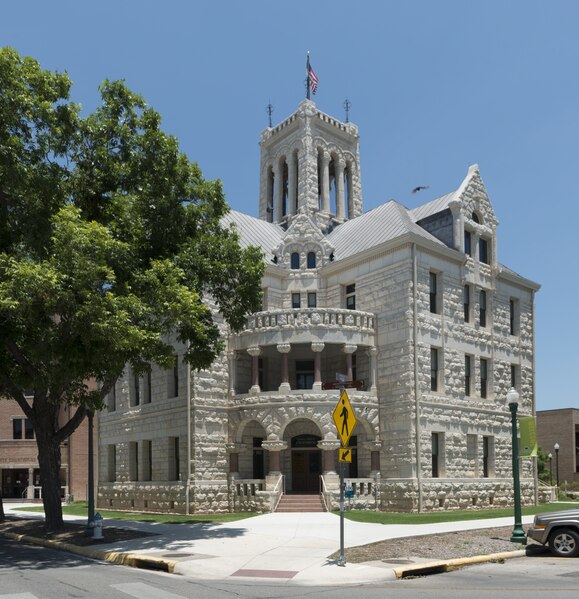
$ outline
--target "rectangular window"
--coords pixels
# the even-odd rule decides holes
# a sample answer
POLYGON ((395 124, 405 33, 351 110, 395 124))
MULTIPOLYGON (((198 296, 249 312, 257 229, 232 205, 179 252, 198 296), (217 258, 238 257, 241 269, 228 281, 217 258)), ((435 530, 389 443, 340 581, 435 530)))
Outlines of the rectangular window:
POLYGON ((142 480, 147 481, 152 481, 152 442, 149 440, 144 440, 142 443, 142 480))
POLYGON ((108 412, 112 412, 116 410, 116 383, 113 383, 113 384, 110 390, 107 395, 107 408, 108 412))
POLYGON ((488 478, 494 476, 494 437, 484 436, 483 439, 483 477, 488 478))
POLYGON ((431 473, 433 478, 440 478, 443 474, 443 465, 442 461, 443 451, 443 433, 432 433, 431 437, 432 457, 432 462, 431 473))
POLYGON ((480 376, 481 398, 487 398, 487 394, 488 388, 487 390, 488 378, 488 363, 487 359, 481 358, 480 361, 480 376))
POLYGON ((301 294, 299 293, 292 293, 291 296, 292 303, 292 307, 293 309, 297 309, 301 308, 301 294))
POLYGON ((173 481, 180 480, 180 448, 179 437, 168 437, 168 480, 173 481))
POLYGON ((487 327, 487 295, 485 290, 481 290, 479 296, 479 319, 481 327, 487 327))
POLYGON ((464 246, 465 254, 469 256, 472 256, 472 242, 471 244, 472 239, 471 232, 465 230, 464 233, 464 246))
POLYGON ((509 305, 510 311, 510 335, 519 335, 519 306, 518 301, 514 299, 510 299, 509 305))
POLYGON ((312 389, 314 380, 314 360, 303 360, 301 361, 296 361, 296 389, 312 389))
POLYGON ((131 406, 138 406, 140 403, 140 377, 135 374, 133 376, 131 390, 131 406))
POLYGON ((139 465, 138 446, 138 442, 129 442, 129 481, 139 481, 139 465))
POLYGON ((487 239, 479 238, 479 261, 485 264, 490 264, 490 260, 489 243, 487 239))
POLYGON ((471 396, 471 383, 472 361, 472 356, 469 355, 465 355, 465 377, 464 381, 465 385, 465 396, 471 396))
POLYGON ((439 380, 438 382, 439 360, 438 349, 434 348, 431 348, 431 391, 438 391, 439 380))
POLYGON ((32 423, 27 417, 24 421, 25 433, 25 439, 34 439, 34 431, 32 423))
POLYGON ((108 482, 116 482, 116 445, 107 445, 107 478, 108 482))
POLYGON ((148 404, 146 403, 151 403, 152 399, 151 371, 146 372, 143 378, 143 387, 144 385, 143 394, 143 403, 148 404))
POLYGON ((23 437, 23 423, 21 418, 16 418, 12 420, 13 434, 13 439, 22 439, 23 437))
POLYGON ((316 308, 317 306, 317 294, 314 292, 308 292, 307 296, 308 308, 316 308))
POLYGON ((345 295, 346 303, 346 309, 355 310, 356 308, 356 295, 355 297, 356 288, 355 284, 351 284, 346 286, 346 297, 345 295))
POLYGON ((167 395, 169 398, 178 397, 179 393, 179 358, 177 354, 173 356, 174 360, 174 364, 173 368, 167 370, 167 395))
POLYGON ((430 309, 430 313, 438 313, 438 304, 437 297, 438 293, 437 286, 438 288, 437 279, 437 274, 430 271, 429 276, 429 287, 430 309))
POLYGON ((465 285, 463 289, 463 296, 464 318, 464 322, 469 324, 470 320, 471 305, 470 292, 470 285, 465 285))
POLYGON ((518 369, 517 365, 513 364, 511 364, 510 369, 510 386, 513 388, 517 389, 518 387, 518 369))

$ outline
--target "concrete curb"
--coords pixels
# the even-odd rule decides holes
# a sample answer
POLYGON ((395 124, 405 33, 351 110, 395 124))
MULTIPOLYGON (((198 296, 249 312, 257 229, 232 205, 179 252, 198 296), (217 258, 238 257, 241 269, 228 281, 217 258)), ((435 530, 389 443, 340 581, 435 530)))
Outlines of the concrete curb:
POLYGON ((393 568, 396 578, 405 578, 411 576, 417 576, 423 574, 432 574, 451 571, 469 565, 484 563, 522 557, 526 556, 526 550, 517 550, 515 551, 481 555, 465 558, 459 558, 448 560, 442 560, 417 564, 401 567, 393 568))
POLYGON ((0 535, 19 541, 54 549, 65 551, 91 558, 110 562, 122 565, 138 568, 152 569, 169 573, 173 573, 177 561, 142 554, 111 551, 106 551, 48 539, 43 539, 26 535, 8 532, 2 532, 0 535))

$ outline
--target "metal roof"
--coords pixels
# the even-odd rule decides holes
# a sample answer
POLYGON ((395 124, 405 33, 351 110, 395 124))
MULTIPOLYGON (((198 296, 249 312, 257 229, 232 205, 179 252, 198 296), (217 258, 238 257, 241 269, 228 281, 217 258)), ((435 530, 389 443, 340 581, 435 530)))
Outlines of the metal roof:
POLYGON ((396 201, 392 200, 354 219, 348 221, 336 227, 327 237, 328 242, 334 247, 334 256, 336 261, 356 254, 411 232, 442 246, 446 247, 443 243, 419 226, 414 223, 410 217, 407 209, 396 201))
POLYGON ((225 225, 233 223, 239 235, 240 243, 241 247, 255 246, 259 247, 263 250, 267 258, 271 254, 273 249, 281 243, 285 232, 280 226, 234 210, 232 210, 221 220, 225 225))
POLYGON ((451 201, 456 198, 457 190, 408 211, 410 217, 415 223, 431 215, 441 212, 446 209, 447 209, 451 201))

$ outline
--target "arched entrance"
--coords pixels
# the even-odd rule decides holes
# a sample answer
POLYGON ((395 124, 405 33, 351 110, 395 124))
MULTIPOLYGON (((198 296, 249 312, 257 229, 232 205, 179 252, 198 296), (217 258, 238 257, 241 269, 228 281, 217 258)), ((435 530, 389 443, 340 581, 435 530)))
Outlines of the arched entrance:
POLYGON ((292 488, 291 492, 297 494, 315 494, 319 492, 319 479, 322 472, 322 459, 321 450, 316 446, 321 437, 313 434, 302 434, 291 437, 291 458, 292 488))

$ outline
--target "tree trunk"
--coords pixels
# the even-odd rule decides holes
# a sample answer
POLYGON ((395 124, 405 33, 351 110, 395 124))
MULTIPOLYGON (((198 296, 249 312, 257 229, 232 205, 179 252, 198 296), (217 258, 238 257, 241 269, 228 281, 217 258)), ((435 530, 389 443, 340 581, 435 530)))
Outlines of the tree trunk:
POLYGON ((41 436, 37 436, 38 456, 42 493, 45 515, 45 528, 47 532, 55 532, 63 530, 64 526, 63 523, 60 486, 60 470, 61 462, 60 445, 51 434, 45 434, 41 436))
POLYGON ((4 522, 5 520, 5 516, 2 499, 2 493, 0 488, 0 522, 4 522))

